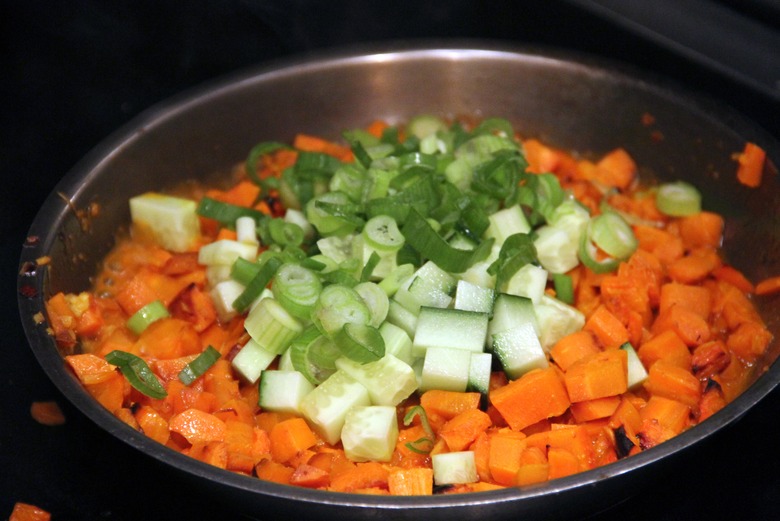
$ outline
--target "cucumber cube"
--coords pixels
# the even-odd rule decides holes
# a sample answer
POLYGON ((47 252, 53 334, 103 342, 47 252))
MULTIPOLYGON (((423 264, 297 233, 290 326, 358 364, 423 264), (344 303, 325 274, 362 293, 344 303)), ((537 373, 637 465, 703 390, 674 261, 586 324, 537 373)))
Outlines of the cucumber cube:
POLYGON ((393 298, 390 301, 386 321, 404 330, 410 337, 414 335, 417 326, 418 316, 407 309, 393 298))
POLYGON ((484 287, 494 287, 496 282, 496 277, 488 273, 488 270, 492 263, 498 258, 501 247, 494 244, 490 254, 487 259, 475 263, 463 273, 459 274, 460 279, 484 287))
POLYGON ((638 356, 635 350, 631 344, 627 342, 620 347, 627 353, 628 383, 628 387, 630 390, 634 390, 641 386, 645 382, 648 377, 647 371, 638 356))
POLYGON ((370 397, 367 389, 353 378, 342 371, 337 371, 303 398, 300 403, 300 411, 323 440, 332 445, 339 441, 348 411, 354 407, 370 405, 370 397))
POLYGON ((412 353, 414 357, 421 357, 425 355, 426 350, 432 347, 439 347, 457 349, 475 352, 483 352, 488 330, 488 313, 450 309, 445 309, 422 307, 417 322, 417 327, 414 334, 412 353))
POLYGON ((439 485, 473 483, 478 481, 479 479, 476 467, 475 455, 473 451, 462 451, 460 452, 440 453, 432 456, 432 463, 434 479, 434 484, 439 485))
POLYGON ((548 351, 559 340, 568 334, 573 333, 582 329, 585 323, 585 316, 577 309, 549 296, 544 295, 538 305, 534 306, 535 313, 539 328, 539 335, 543 350, 548 351))
POLYGON ((451 296, 458 280, 447 272, 438 267, 435 263, 428 261, 416 271, 412 277, 396 291, 394 298, 414 314, 418 314, 422 306, 445 308, 449 306, 452 300, 451 296))
POLYGON ((254 340, 250 338, 248 342, 240 349, 231 362, 232 367, 247 381, 254 384, 260 378, 261 374, 271 363, 276 358, 277 354, 266 349, 254 340))
POLYGON ((258 248, 257 244, 250 244, 228 239, 222 239, 203 246, 201 248, 198 253, 198 263, 208 266, 220 265, 218 266, 231 266, 238 258, 242 258, 252 262, 256 261, 258 248))
POLYGON ((209 292, 215 307, 215 309, 221 322, 225 323, 229 321, 237 315, 237 311, 233 307, 234 301, 242 294, 245 289, 244 285, 232 279, 228 279, 220 282, 213 286, 209 292))
POLYGON ((495 293, 491 288, 478 285, 465 280, 458 280, 453 307, 460 310, 473 311, 488 313, 492 312, 495 293))
POLYGON ((470 362, 468 382, 467 387, 467 391, 472 391, 479 392, 484 395, 488 395, 492 368, 492 362, 493 356, 489 353, 472 353, 470 362))
POLYGON ((426 351, 421 375, 420 390, 424 392, 433 389, 461 392, 465 392, 468 385, 472 352, 467 350, 439 347, 431 347, 426 351))
POLYGON ((505 372, 510 379, 516 379, 531 370, 537 368, 544 368, 549 365, 547 358, 532 324, 527 322, 508 330, 503 331, 493 336, 493 351, 500 361, 505 372))
POLYGON ((400 360, 410 365, 413 361, 412 352, 412 341, 406 331, 400 327, 387 321, 386 321, 379 327, 379 331, 385 342, 385 354, 391 354, 400 360))
POLYGON ((337 369, 347 374, 363 385, 368 390, 372 405, 382 405, 395 406, 412 394, 417 388, 417 381, 414 371, 411 367, 394 356, 387 355, 376 361, 363 364, 344 357, 337 359, 335 363, 337 369))
POLYGON ((278 370, 285 371, 296 371, 291 357, 292 349, 288 348, 279 356, 278 363, 278 370))
POLYGON ((297 371, 267 370, 262 372, 259 387, 259 404, 261 408, 269 411, 298 414, 301 400, 315 388, 303 374, 297 371))
POLYGON ((492 317, 489 323, 486 341, 489 348, 492 348, 493 338, 500 333, 507 331, 524 323, 531 323, 538 336, 539 332, 539 327, 536 316, 535 307, 530 299, 522 296, 499 293, 496 297, 492 317))
POLYGON ((526 264, 515 273, 507 283, 506 293, 526 297, 530 299, 536 305, 544 294, 547 285, 548 273, 545 269, 539 267, 532 264, 526 264))
POLYGON ((396 408, 392 406, 375 406, 357 406, 350 409, 346 415, 341 435, 342 444, 347 458, 354 462, 371 461, 389 462, 392 457, 399 434, 396 408))
POLYGON ((197 241, 200 235, 200 226, 196 211, 197 207, 195 201, 156 193, 149 192, 129 199, 129 204, 132 222, 149 230, 157 243, 166 249, 177 252, 183 252, 189 250, 197 241))
POLYGON ((544 225, 536 230, 537 236, 534 242, 537 252, 537 257, 541 265, 551 273, 565 273, 579 265, 578 253, 580 238, 579 234, 572 233, 567 229, 557 226, 544 225))
POLYGON ((501 246, 509 236, 519 233, 527 233, 531 231, 531 227, 526 218, 523 210, 520 205, 515 205, 510 207, 502 209, 488 216, 490 224, 485 233, 485 238, 495 238, 495 245, 501 246))

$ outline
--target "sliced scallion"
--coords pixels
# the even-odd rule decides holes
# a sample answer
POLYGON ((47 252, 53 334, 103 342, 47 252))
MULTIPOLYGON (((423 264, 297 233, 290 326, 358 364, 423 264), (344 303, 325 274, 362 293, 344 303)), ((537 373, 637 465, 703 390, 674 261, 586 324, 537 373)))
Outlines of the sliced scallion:
POLYGON ((553 283, 557 299, 567 304, 572 305, 574 302, 574 294, 572 277, 566 274, 561 273, 553 274, 553 283))
POLYGON ((320 294, 312 314, 312 320, 325 335, 332 336, 341 330, 346 323, 369 324, 371 317, 370 311, 360 295, 353 288, 338 284, 332 284, 325 287, 320 294))
POLYGON ((109 352, 104 359, 111 364, 117 366, 128 381, 135 389, 145 395, 155 399, 162 399, 167 396, 167 392, 157 377, 152 371, 146 362, 141 358, 128 352, 117 350, 109 352))
POLYGON ((398 227, 396 220, 389 216, 385 215, 378 215, 368 220, 364 226, 362 234, 367 244, 372 248, 380 252, 396 252, 403 246, 405 239, 398 227))
POLYGON ((688 183, 683 181, 677 181, 663 184, 658 187, 656 195, 656 205, 659 211, 667 215, 675 217, 681 217, 695 214, 701 212, 701 194, 695 187, 688 183))
POLYGON ((252 303, 268 285, 278 269, 284 261, 277 257, 269 257, 262 265, 254 277, 249 281, 244 290, 233 303, 233 308, 240 313, 246 311, 252 303))
POLYGON ((296 264, 284 264, 276 271, 272 287, 273 295, 287 311, 297 318, 307 320, 310 315, 322 289, 320 278, 313 271, 296 264))
POLYGON ((589 223, 587 232, 595 245, 609 255, 618 259, 623 260, 627 258, 636 250, 638 243, 631 227, 619 214, 612 212, 605 212, 591 219, 589 223))
POLYGON ((127 326, 135 335, 140 335, 149 325, 158 320, 170 316, 168 310, 163 302, 159 300, 155 300, 144 306, 131 316, 127 321, 127 326))
POLYGON ((385 352, 385 348, 384 339, 378 329, 368 324, 347 322, 343 326, 340 331, 334 335, 333 340, 343 355, 350 359, 360 363, 365 363, 378 360, 384 356, 385 352))
POLYGON ((209 345, 207 348, 181 370, 178 375, 179 380, 186 385, 189 385, 206 372, 209 368, 213 366, 220 357, 220 352, 216 350, 213 346, 209 345))
POLYGON ((475 263, 486 259, 492 249, 493 240, 482 241, 474 250, 463 250, 452 247, 435 231, 426 218, 416 210, 411 209, 403 226, 402 231, 407 243, 424 257, 432 261, 446 271, 453 273, 461 273, 465 271, 475 263))
POLYGON ((248 177, 256 184, 262 188, 264 192, 268 192, 267 180, 261 179, 257 172, 257 164, 261 157, 282 149, 289 149, 288 145, 278 142, 270 141, 268 142, 262 142, 254 146, 249 153, 245 165, 248 177))
POLYGON ((290 358, 294 369, 303 374, 305 378, 313 384, 318 385, 336 371, 335 360, 342 355, 331 339, 323 335, 315 326, 311 325, 304 330, 289 346, 290 358))
POLYGON ((237 220, 241 217, 252 217, 257 222, 261 222, 269 217, 256 209, 236 205, 217 200, 209 197, 203 197, 199 203, 197 209, 198 215, 215 220, 224 226, 233 229, 237 220))

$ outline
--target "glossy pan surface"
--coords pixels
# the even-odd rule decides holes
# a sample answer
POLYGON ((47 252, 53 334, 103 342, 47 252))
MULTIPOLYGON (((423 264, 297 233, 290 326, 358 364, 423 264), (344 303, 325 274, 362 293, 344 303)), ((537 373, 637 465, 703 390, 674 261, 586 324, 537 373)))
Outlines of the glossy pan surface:
MULTIPOLYGON (((32 317, 43 309, 44 298, 56 291, 80 291, 87 288, 99 262, 112 245, 115 231, 129 223, 128 197, 150 190, 157 190, 190 179, 214 179, 244 159, 251 146, 263 140, 290 140, 297 131, 335 137, 346 128, 364 126, 377 117, 396 123, 418 113, 508 118, 522 135, 535 136, 555 146, 595 156, 622 145, 640 165, 641 175, 663 179, 686 179, 702 189, 705 207, 726 216, 724 255, 754 281, 780 272, 780 192, 775 164, 780 154, 776 140, 723 105, 691 96, 655 78, 558 51, 521 49, 480 42, 430 47, 388 46, 322 54, 234 75, 178 97, 149 110, 99 145, 57 185, 33 223, 20 260, 19 308, 29 343, 45 371, 65 396, 102 428, 163 465, 187 486, 196 487, 259 519, 297 515, 315 518, 368 519, 390 514, 395 519, 457 519, 562 518, 596 511, 634 493, 643 481, 673 468, 675 455, 733 422, 780 382, 776 342, 758 372, 763 373, 743 395, 714 417, 664 444, 614 464, 539 486, 486 493, 414 498, 373 497, 323 492, 278 485, 216 469, 159 445, 116 419, 87 394, 67 368, 51 336, 32 317), (770 159, 761 189, 750 189, 736 183, 734 155, 748 139, 764 146, 770 159), (101 209, 96 217, 87 217, 91 204, 101 209), (45 267, 35 262, 44 255, 51 259, 45 267)), ((761 302, 761 312, 774 334, 780 333, 780 299, 769 298, 761 302)))

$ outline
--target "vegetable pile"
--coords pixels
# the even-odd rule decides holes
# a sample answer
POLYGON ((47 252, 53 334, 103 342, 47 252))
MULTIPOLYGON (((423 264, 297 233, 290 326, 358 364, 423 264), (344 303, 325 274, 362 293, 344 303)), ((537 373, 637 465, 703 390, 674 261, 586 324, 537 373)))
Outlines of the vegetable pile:
POLYGON ((120 419, 161 444, 218 467, 279 483, 344 492, 405 495, 478 491, 543 482, 604 465, 660 444, 716 413, 744 389, 772 337, 753 305, 754 285, 720 256, 723 217, 703 209, 700 193, 684 181, 642 186, 632 157, 618 148, 593 162, 517 134, 508 121, 496 117, 473 124, 420 115, 402 127, 376 121, 364 129, 346 130, 340 143, 301 133, 291 145, 265 141, 251 150, 229 189, 199 188, 183 196, 149 192, 129 199, 133 228, 107 256, 90 292, 52 295, 47 304, 49 325, 71 368, 90 394, 120 419))

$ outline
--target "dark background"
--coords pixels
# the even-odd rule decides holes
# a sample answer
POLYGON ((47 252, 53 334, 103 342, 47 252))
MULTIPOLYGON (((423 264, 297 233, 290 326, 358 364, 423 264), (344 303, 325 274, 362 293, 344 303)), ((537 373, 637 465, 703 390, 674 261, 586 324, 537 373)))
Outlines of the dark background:
MULTIPOLYGON (((15 277, 21 245, 38 207, 59 179, 92 147, 143 110, 184 89, 232 71, 284 57, 354 43, 404 39, 477 38, 572 49, 633 65, 671 80, 696 93, 721 100, 747 115, 777 137, 780 69, 777 64, 780 10, 772 0, 715 1, 705 0, 596 2, 592 1, 408 1, 329 0, 128 1, 0 2, 0 170, 2 174, 0 227, 3 310, 0 349, 0 520, 9 515, 16 500, 36 504, 52 512, 55 520, 226 519, 218 498, 195 498, 171 480, 171 475, 97 428, 63 398, 46 377, 27 346, 17 317, 15 277), (44 427, 30 418, 29 407, 34 400, 57 400, 68 420, 63 427, 44 427)), ((658 475, 656 482, 608 511, 591 517, 595 520, 722 519, 772 519, 780 513, 780 485, 777 435, 780 394, 776 391, 738 422, 683 456, 671 475, 658 475)))

